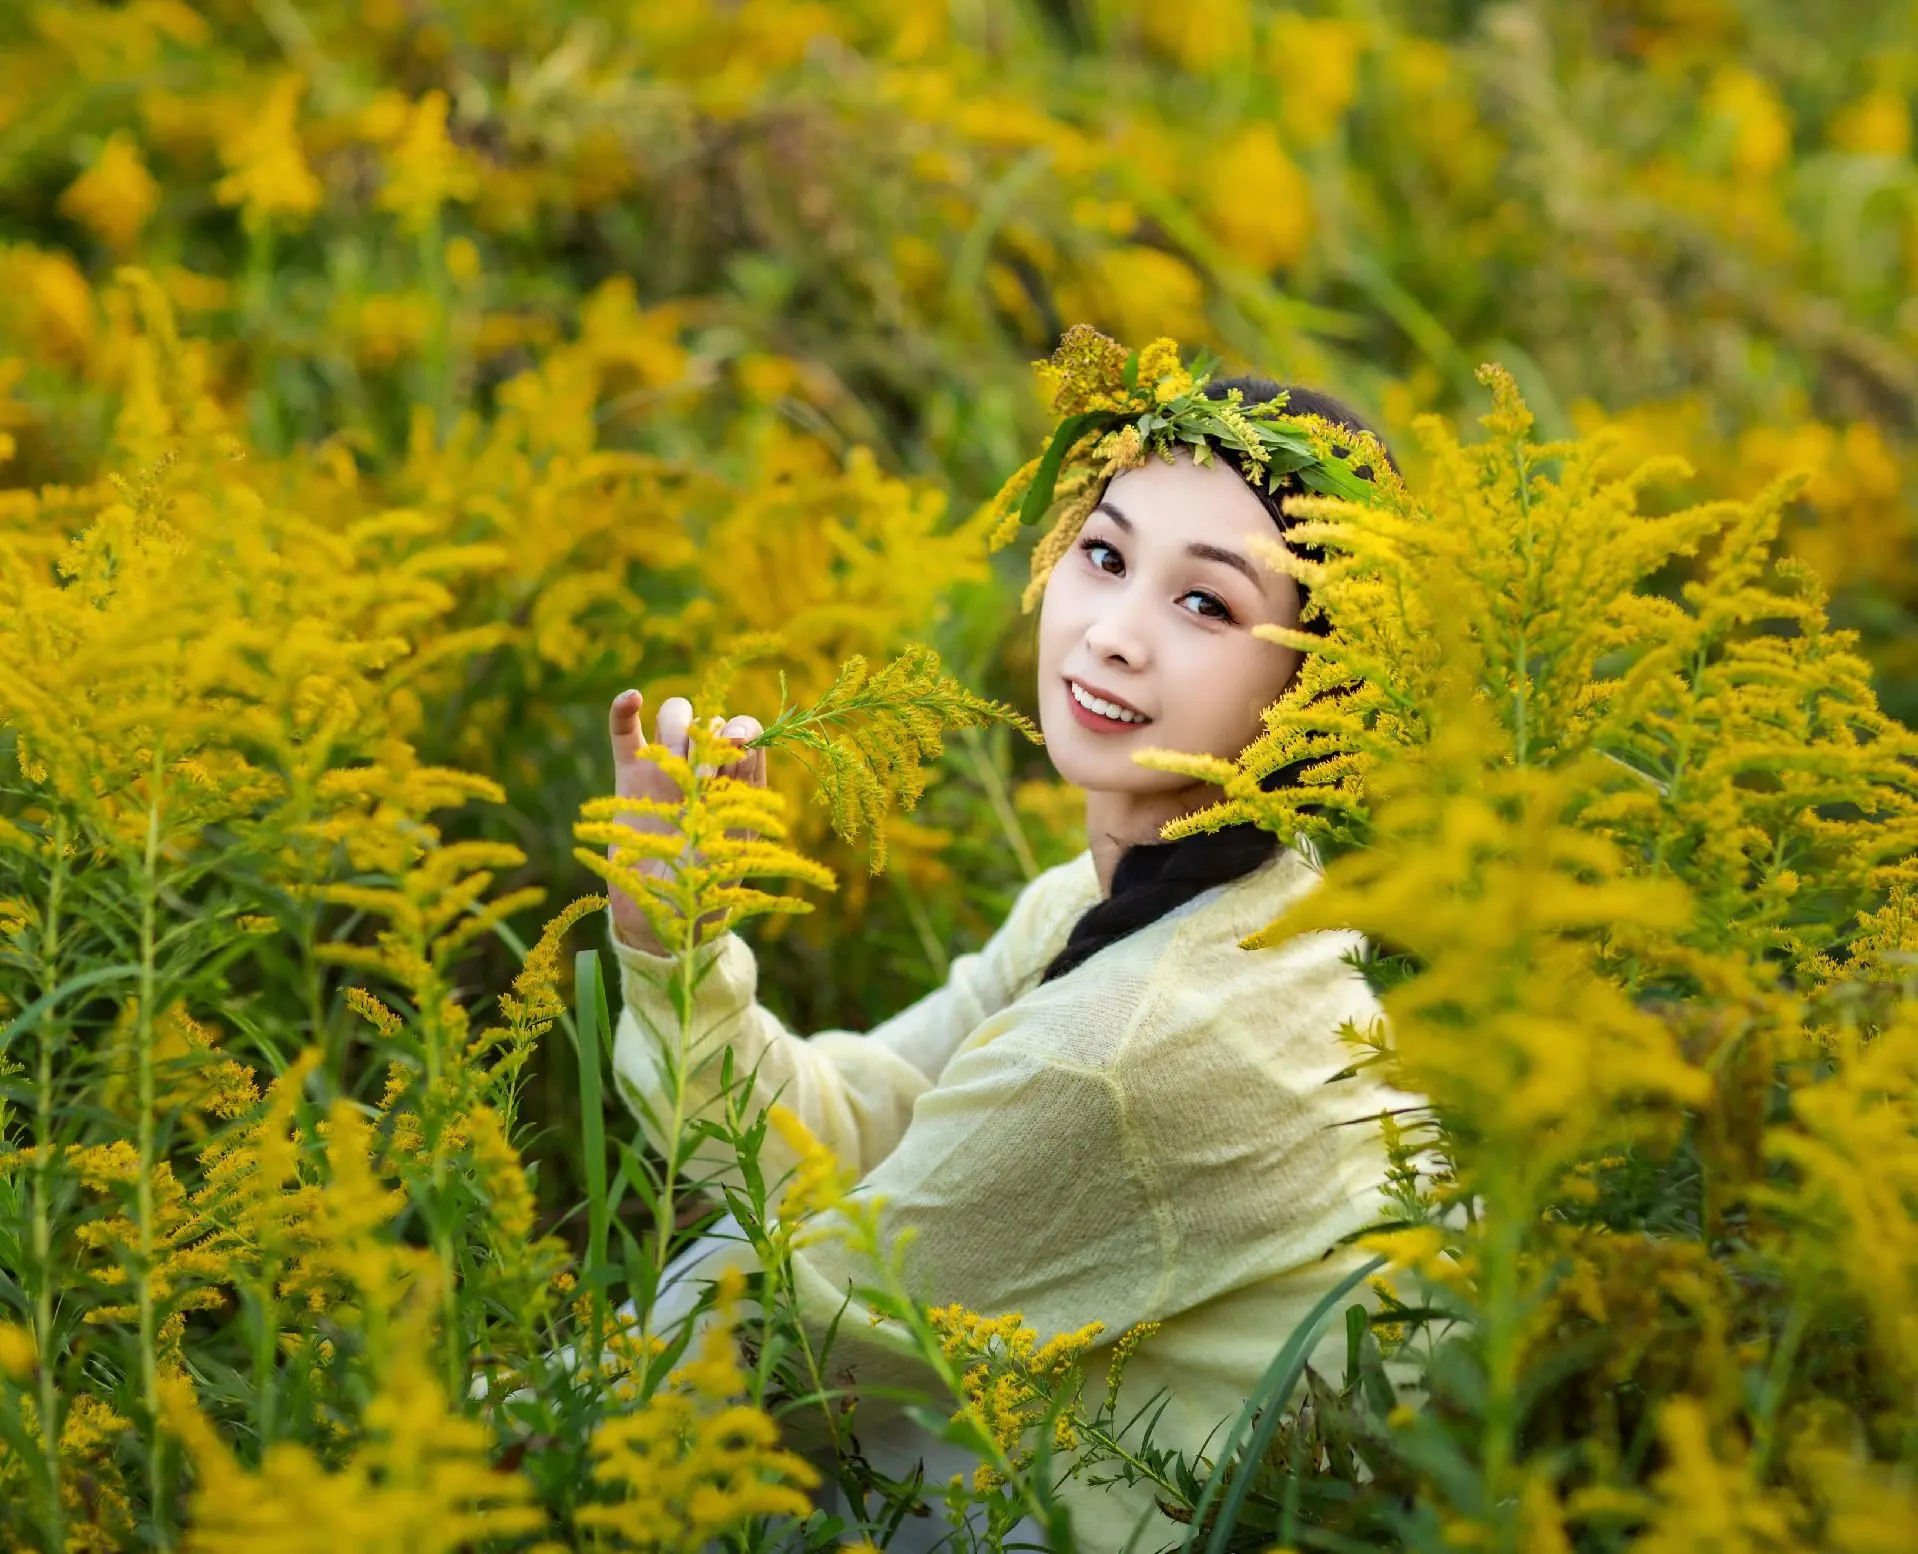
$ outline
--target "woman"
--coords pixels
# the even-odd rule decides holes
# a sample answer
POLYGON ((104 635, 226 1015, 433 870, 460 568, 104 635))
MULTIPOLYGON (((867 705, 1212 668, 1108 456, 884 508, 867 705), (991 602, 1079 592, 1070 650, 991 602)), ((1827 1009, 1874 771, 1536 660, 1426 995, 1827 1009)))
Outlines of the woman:
MULTIPOLYGON (((1036 698, 1046 749, 1062 778, 1086 791, 1088 850, 1028 883, 987 945, 954 961, 946 984, 866 1034, 832 1030, 799 1040, 757 1002, 754 954, 730 932, 699 952, 712 966, 699 988, 692 1065, 729 1046, 736 1074, 757 1073, 756 1105, 779 1096, 883 1203, 887 1234, 912 1227, 906 1267, 928 1299, 994 1315, 1017 1311, 1043 1338, 1099 1321, 1106 1346, 1139 1322, 1161 1323, 1127 1368, 1124 1398, 1168 1397, 1155 1440, 1194 1453, 1241 1405, 1275 1352, 1323 1294, 1361 1261, 1346 1239, 1380 1217, 1385 1160, 1373 1117, 1407 1099, 1364 1076, 1328 1085, 1352 1058, 1338 1032, 1374 1020, 1379 1007, 1353 964, 1357 935, 1314 932, 1261 952, 1237 947, 1316 883, 1309 859, 1246 824, 1165 844, 1160 827, 1221 797, 1218 788, 1132 763, 1132 751, 1150 745, 1233 758, 1262 731, 1260 713, 1288 685, 1302 655, 1252 634, 1253 625, 1299 626, 1302 588, 1255 559, 1246 536, 1287 525, 1276 495, 1248 485, 1241 456, 1156 458, 1109 478, 1071 548, 1043 579, 1036 698)), ((666 961, 636 904, 620 896, 611 905, 625 996, 614 1063, 622 1089, 640 1113, 660 1095, 662 1065, 652 1032, 676 1030, 666 961)), ((1097 1551, 1160 1547, 1181 1531, 1155 1514, 1149 1489, 1073 1483, 1062 1487, 1082 1547, 1097 1551)), ((861 1386, 927 1385, 906 1356, 864 1321, 856 1302, 838 1325, 833 1368, 861 1386)), ((867 1454, 897 1473, 924 1451, 933 1492, 956 1469, 949 1450, 862 1401, 857 1421, 867 1454)), ((849 1251, 828 1240, 796 1254, 802 1308, 823 1327, 863 1276, 849 1251)), ((673 787, 634 751, 644 699, 630 690, 612 703, 611 728, 620 794, 670 797, 673 787)), ((693 709, 680 697, 659 708, 655 739, 683 754, 693 709)), ((1338 402, 1293 389, 1284 409, 1362 428, 1338 402)), ((1214 399, 1237 387, 1250 405, 1280 392, 1262 379, 1205 385, 1214 399)), ((765 752, 755 751, 722 771, 763 784, 765 752)), ((751 739, 761 726, 746 714, 722 722, 728 738, 751 739)), ((694 1100, 713 1102, 719 1064, 706 1062, 694 1100)))

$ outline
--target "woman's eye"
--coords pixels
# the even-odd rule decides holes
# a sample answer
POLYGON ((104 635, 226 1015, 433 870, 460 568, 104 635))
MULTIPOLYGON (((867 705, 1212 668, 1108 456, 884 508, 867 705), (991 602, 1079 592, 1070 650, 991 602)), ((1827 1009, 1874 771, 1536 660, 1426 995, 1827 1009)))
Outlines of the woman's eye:
MULTIPOLYGON (((1182 598, 1199 597, 1214 606, 1218 613, 1214 615, 1205 615, 1202 611, 1203 618, 1216 619, 1231 622, 1234 618, 1229 608, 1217 597, 1202 590, 1195 589, 1187 592, 1182 598)), ((1091 559, 1093 565, 1102 571, 1110 571, 1093 553, 1101 551, 1109 552, 1116 557, 1118 552, 1109 544, 1096 539, 1083 539, 1078 547, 1091 559)))

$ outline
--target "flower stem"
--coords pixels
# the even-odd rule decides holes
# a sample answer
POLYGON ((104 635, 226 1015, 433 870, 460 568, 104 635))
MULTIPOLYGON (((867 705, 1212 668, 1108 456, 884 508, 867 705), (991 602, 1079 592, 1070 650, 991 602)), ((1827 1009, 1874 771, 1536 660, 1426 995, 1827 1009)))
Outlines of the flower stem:
POLYGON ((1026 838, 996 765, 987 755, 982 734, 977 728, 967 727, 958 731, 996 818, 1026 879, 1033 880, 1040 871, 1038 862, 1026 838))
POLYGON ((140 1167, 137 1184, 137 1211, 139 1238, 138 1313, 142 1398, 152 1424, 147 1459, 154 1538, 161 1549, 172 1546, 165 1521, 164 1434, 158 1427, 157 1317, 152 1276, 156 1237, 153 1179, 157 1144, 154 1054, 159 856, 164 768, 163 755, 156 749, 150 774, 141 894, 139 991, 136 1043, 140 1167))
MULTIPOLYGON (((45 1520, 48 1549, 66 1548, 59 1447, 60 1425, 54 1363, 52 1230, 49 1203, 52 1186, 54 1088, 52 1047, 60 1025, 50 1004, 37 1044, 35 1143, 35 1176, 32 1217, 33 1270, 37 1283, 35 1294, 35 1333, 38 1356, 39 1409, 46 1496, 45 1520)), ((68 839, 67 819, 63 814, 55 821, 41 960, 41 994, 49 999, 57 987, 62 898, 64 893, 68 839)))

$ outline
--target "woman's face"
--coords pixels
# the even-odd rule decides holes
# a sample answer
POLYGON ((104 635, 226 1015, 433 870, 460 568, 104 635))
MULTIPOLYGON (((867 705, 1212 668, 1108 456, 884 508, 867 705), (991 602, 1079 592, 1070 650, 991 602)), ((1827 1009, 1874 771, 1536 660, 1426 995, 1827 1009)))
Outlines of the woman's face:
POLYGON ((1063 779, 1088 790, 1144 794, 1190 786, 1190 779, 1133 764, 1131 753, 1148 745, 1233 759, 1263 730, 1259 713, 1281 693, 1301 659, 1297 651, 1253 636, 1257 623, 1296 627, 1301 600, 1294 579, 1274 572, 1251 552, 1247 535, 1277 538, 1272 518, 1234 469, 1219 459, 1200 467, 1183 453, 1171 464, 1157 457, 1113 480, 1070 551, 1053 567, 1043 595, 1039 633, 1039 720, 1050 757, 1063 779), (1144 722, 1117 723, 1075 707, 1073 685, 1144 714, 1144 722))

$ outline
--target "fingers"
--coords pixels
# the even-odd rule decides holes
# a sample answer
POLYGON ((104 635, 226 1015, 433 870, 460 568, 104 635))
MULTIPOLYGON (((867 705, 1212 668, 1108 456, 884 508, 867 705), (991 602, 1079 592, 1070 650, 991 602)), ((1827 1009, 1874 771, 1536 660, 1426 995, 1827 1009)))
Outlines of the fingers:
MULTIPOLYGON (((709 736, 720 734, 726 720, 716 714, 706 719, 706 728, 709 736)), ((715 764, 703 763, 696 766, 696 773, 702 778, 709 778, 715 775, 720 768, 715 764)))
MULTIPOLYGON (((632 759, 637 744, 644 741, 642 713, 644 698, 637 690, 627 690, 614 699, 608 718, 616 759, 624 761, 632 759)), ((691 759, 691 730, 695 709, 686 697, 674 696, 661 703, 655 721, 655 741, 682 759, 691 759)), ((719 765, 702 764, 697 770, 708 778, 717 772, 763 785, 766 771, 765 751, 741 751, 737 760, 719 765)), ((737 715, 729 719, 713 716, 707 719, 707 732, 741 747, 764 731, 760 721, 749 715, 737 715)))
POLYGON ((667 699, 661 706, 656 721, 656 739, 671 753, 685 759, 689 754, 689 739, 693 710, 690 700, 678 696, 667 699))
MULTIPOLYGON (((766 750, 744 750, 739 759, 724 770, 741 780, 764 787, 766 779, 766 750)), ((742 746, 762 733, 763 729, 758 720, 748 715, 740 715, 729 720, 724 731, 726 737, 738 741, 742 746)))
POLYGON ((641 715, 644 699, 642 693, 635 689, 627 689, 613 699, 609 711, 609 732, 615 763, 623 763, 631 759, 637 744, 643 736, 641 728, 641 715))
MULTIPOLYGON (((762 788, 765 784, 765 750, 743 750, 738 759, 722 767, 720 773, 762 788)), ((737 742, 742 746, 763 731, 758 720, 748 715, 738 715, 726 721, 720 732, 724 738, 737 742)), ((754 829, 734 829, 728 831, 729 835, 740 841, 756 840, 758 834, 754 829)))

